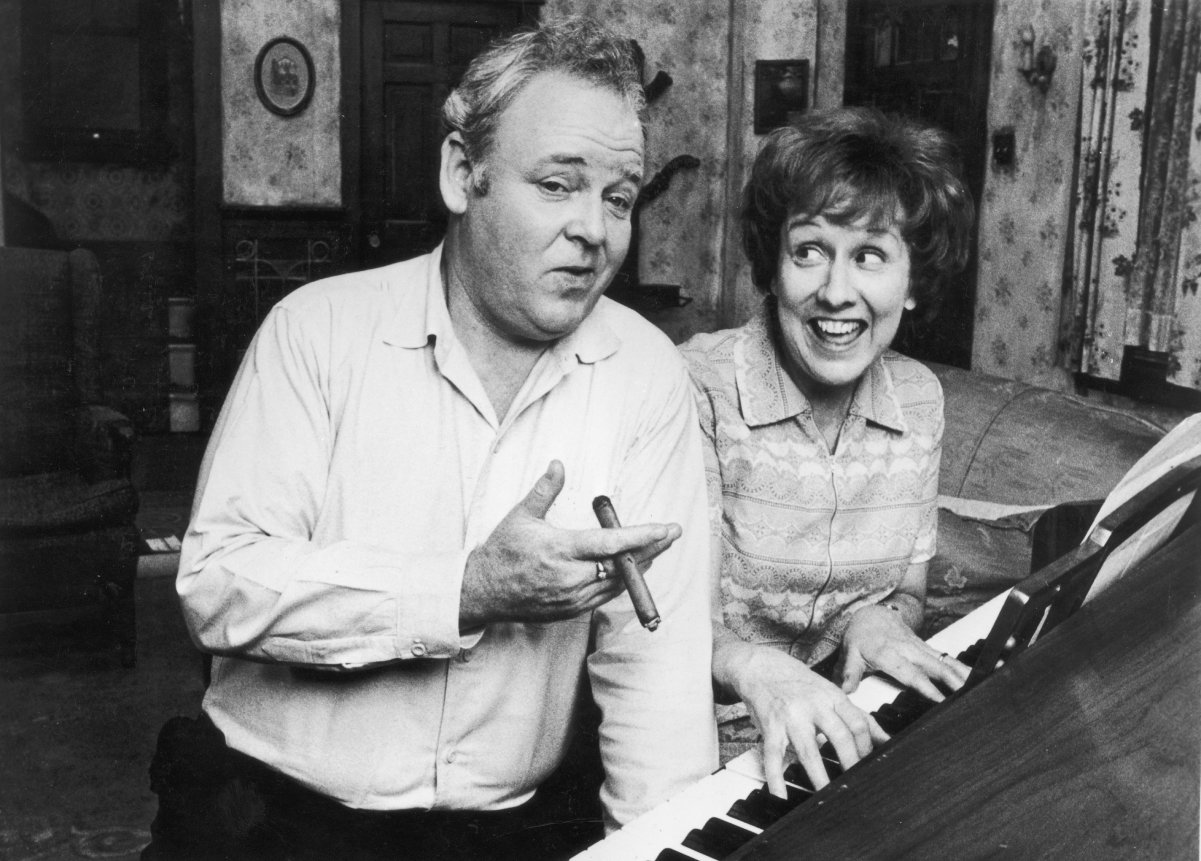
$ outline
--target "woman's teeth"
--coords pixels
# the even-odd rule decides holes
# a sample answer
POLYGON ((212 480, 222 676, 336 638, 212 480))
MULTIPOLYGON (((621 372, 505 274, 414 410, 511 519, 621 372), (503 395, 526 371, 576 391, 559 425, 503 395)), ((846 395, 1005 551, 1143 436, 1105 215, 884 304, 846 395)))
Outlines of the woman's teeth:
POLYGON ((859 332, 862 324, 858 321, 846 320, 817 319, 812 321, 812 324, 819 334, 825 337, 836 338, 846 338, 859 332))

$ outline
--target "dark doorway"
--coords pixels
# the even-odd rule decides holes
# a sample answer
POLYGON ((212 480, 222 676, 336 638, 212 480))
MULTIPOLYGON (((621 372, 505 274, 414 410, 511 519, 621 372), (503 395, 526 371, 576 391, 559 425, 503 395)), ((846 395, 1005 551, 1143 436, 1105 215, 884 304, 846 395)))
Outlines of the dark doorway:
MULTIPOLYGON (((844 102, 849 105, 874 105, 886 111, 918 116, 947 130, 961 146, 967 183, 978 206, 981 199, 987 156, 987 108, 994 0, 941 0, 849 0, 844 102)), ((903 324, 894 346, 904 354, 920 359, 970 368, 976 283, 977 247, 974 235, 968 268, 948 288, 942 305, 932 320, 908 319, 903 324)))
POLYGON ((537 4, 513 2, 407 2, 403 0, 363 0, 361 23, 362 79, 361 153, 362 177, 362 259, 366 266, 382 265, 430 251, 441 239, 446 225, 437 182, 441 143, 438 115, 441 105, 472 57, 494 37, 536 17, 537 4))

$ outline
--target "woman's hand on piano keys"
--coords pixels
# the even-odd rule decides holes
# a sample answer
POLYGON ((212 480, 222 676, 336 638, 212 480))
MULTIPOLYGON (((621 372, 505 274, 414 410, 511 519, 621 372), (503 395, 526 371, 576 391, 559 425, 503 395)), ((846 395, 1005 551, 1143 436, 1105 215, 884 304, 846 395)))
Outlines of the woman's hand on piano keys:
POLYGON ((872 717, 853 704, 838 686, 821 677, 795 658, 771 647, 741 643, 725 655, 724 669, 729 672, 730 685, 745 703, 763 738, 763 765, 769 791, 779 797, 786 797, 784 773, 790 747, 816 789, 830 782, 819 748, 817 734, 822 733, 833 747, 844 770, 852 766, 888 737, 872 717))
POLYGON ((861 608, 855 612, 844 633, 838 673, 844 692, 853 693, 866 671, 876 671, 888 675, 900 685, 913 689, 934 702, 944 701, 944 692, 956 691, 966 682, 971 669, 951 656, 941 654, 921 640, 900 618, 898 614, 883 606, 874 605, 861 608))

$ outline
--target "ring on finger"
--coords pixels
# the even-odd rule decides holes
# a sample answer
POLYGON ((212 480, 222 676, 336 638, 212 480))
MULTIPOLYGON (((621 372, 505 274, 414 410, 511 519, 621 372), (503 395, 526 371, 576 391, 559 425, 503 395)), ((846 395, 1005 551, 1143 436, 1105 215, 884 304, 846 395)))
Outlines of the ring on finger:
POLYGON ((940 663, 944 662, 950 657, 949 654, 944 652, 945 653, 941 653, 938 659, 940 663))
POLYGON ((596 579, 602 581, 606 579, 608 575, 605 567, 603 561, 596 561, 596 579))

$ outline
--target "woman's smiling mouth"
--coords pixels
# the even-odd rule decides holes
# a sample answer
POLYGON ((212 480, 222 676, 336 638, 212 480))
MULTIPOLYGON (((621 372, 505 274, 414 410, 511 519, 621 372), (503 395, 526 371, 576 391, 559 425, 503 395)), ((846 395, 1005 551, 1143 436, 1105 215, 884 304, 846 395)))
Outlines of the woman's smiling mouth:
POLYGON ((814 318, 809 321, 809 328, 821 342, 836 346, 847 345, 854 341, 867 327, 863 321, 825 318, 814 318))

